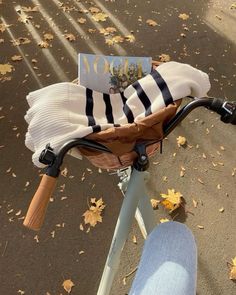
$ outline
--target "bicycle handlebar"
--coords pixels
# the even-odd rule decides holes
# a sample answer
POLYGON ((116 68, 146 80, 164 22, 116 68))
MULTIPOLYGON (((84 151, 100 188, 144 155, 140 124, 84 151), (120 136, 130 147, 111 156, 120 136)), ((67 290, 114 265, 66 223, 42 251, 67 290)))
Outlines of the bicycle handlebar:
MULTIPOLYGON (((69 150, 70 149, 76 146, 91 148, 100 151, 111 153, 111 151, 102 145, 91 140, 79 139, 72 139, 62 146, 57 155, 55 155, 50 145, 47 145, 45 151, 44 149, 40 156, 40 161, 44 164, 48 165, 46 173, 43 177, 39 186, 32 200, 28 210, 23 224, 30 229, 35 230, 39 230, 42 226, 48 204, 56 185, 56 180, 60 173, 60 168, 62 164, 64 157, 69 150)), ((221 116, 221 120, 225 123, 230 123, 236 126, 236 102, 229 102, 216 98, 201 98, 193 101, 184 106, 166 126, 164 126, 164 137, 168 135, 192 110, 200 106, 204 106, 217 113, 221 116)), ((153 143, 148 141, 147 145, 153 143)))

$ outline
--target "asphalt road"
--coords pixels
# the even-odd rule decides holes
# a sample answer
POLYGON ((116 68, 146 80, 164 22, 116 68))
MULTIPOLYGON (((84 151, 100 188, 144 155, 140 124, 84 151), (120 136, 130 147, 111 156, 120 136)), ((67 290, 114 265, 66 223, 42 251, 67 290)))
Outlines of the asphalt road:
MULTIPOLYGON (((160 54, 168 54, 172 60, 188 63, 209 73, 212 85, 210 95, 235 99, 236 61, 236 8, 232 6, 235 2, 226 0, 218 1, 187 0, 177 1, 80 1, 66 1, 26 0, 10 2, 6 0, 0 0, 1 23, 11 25, 0 30, 0 64, 12 64, 11 72, 0 76, 0 223, 0 294, 12 295, 16 294, 51 295, 67 294, 62 286, 63 280, 70 279, 75 283, 71 294, 95 295, 122 199, 117 186, 118 179, 105 171, 101 173, 86 160, 80 161, 67 156, 65 163, 68 173, 66 177, 61 176, 49 207, 44 226, 39 233, 30 232, 22 226, 23 218, 26 213, 27 207, 39 183, 41 171, 33 166, 31 159, 31 152, 24 146, 24 137, 27 127, 23 117, 28 107, 25 98, 29 92, 50 84, 62 81, 72 81, 77 75, 77 53, 81 52, 136 56, 151 56, 158 61, 160 54), (88 232, 80 230, 82 215, 87 208, 87 200, 91 197, 102 198, 106 204, 103 222, 88 232), (105 45, 105 37, 97 31, 108 26, 115 27, 121 36, 127 36, 132 32, 137 40, 133 44, 127 41, 111 46, 105 45), (95 22, 91 20, 91 15, 84 10, 92 6, 96 6, 109 16, 105 22, 95 22), (54 37, 49 48, 39 48, 38 43, 42 41, 44 33, 51 33, 54 37), (26 23, 18 21, 22 7, 34 7, 38 4, 38 11, 21 14, 26 23), (15 46, 11 41, 21 37, 28 38, 31 43, 15 46), (148 18, 155 21, 159 24, 153 28, 145 23, 148 18), (76 40, 72 42, 65 39, 65 33, 74 34, 76 40), (24 59, 15 62, 10 59, 15 55, 21 55, 24 59), (184 13, 190 16, 186 21, 178 17, 184 13), (82 17, 86 19, 86 23, 80 25, 77 20, 82 17), (96 29, 92 34, 87 29, 96 29)), ((191 114, 164 142, 164 151, 162 155, 158 154, 151 161, 151 179, 148 184, 149 197, 160 199, 160 193, 166 193, 168 188, 174 188, 183 194, 188 212, 176 211, 171 218, 186 223, 192 230, 197 240, 199 263, 197 295, 233 295, 236 291, 235 283, 229 279, 227 263, 236 255, 236 195, 234 170, 236 166, 235 147, 235 127, 222 124, 217 116, 205 110, 198 110, 191 114), (177 148, 176 139, 179 135, 186 136, 188 143, 187 148, 177 148), (184 177, 179 176, 182 165, 185 169, 184 177), (193 207, 193 199, 198 202, 197 208, 193 207), (200 229, 197 225, 202 225, 205 229, 200 229), (223 206, 224 212, 218 212, 223 206)), ((112 295, 125 295, 128 291, 134 275, 129 276, 124 286, 123 277, 137 266, 143 242, 135 223, 122 255, 122 262, 112 290, 112 295), (137 245, 132 242, 133 234, 137 239, 137 245)), ((171 217, 160 207, 157 211, 157 223, 161 217, 171 217)))

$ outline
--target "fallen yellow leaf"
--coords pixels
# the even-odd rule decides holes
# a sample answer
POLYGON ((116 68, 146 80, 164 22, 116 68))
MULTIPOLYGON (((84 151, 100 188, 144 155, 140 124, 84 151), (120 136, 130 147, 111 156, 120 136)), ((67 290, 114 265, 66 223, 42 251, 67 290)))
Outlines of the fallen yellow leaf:
POLYGON ((137 239, 135 235, 133 235, 132 240, 134 244, 137 244, 137 239))
POLYGON ((28 24, 30 19, 32 19, 32 16, 25 15, 21 15, 18 19, 18 21, 23 23, 28 24))
POLYGON ((181 196, 182 198, 182 194, 179 192, 175 192, 175 190, 173 189, 168 189, 168 194, 161 194, 161 197, 165 199, 165 200, 161 202, 164 206, 165 208, 170 210, 170 213, 177 209, 180 205, 182 201, 181 196))
POLYGON ((117 31, 116 28, 112 27, 106 27, 108 28, 103 28, 98 31, 105 36, 115 33, 117 31))
POLYGON ((194 208, 197 208, 198 202, 196 200, 192 199, 194 208))
POLYGON ((156 210, 158 207, 158 203, 159 205, 160 201, 156 199, 151 199, 150 201, 153 209, 156 210))
POLYGON ((13 68, 13 66, 9 64, 0 64, 0 74, 2 75, 6 75, 4 74, 12 72, 13 68))
POLYGON ((116 37, 115 35, 112 39, 114 43, 121 43, 125 40, 124 39, 122 36, 118 35, 116 37))
POLYGON ((75 36, 71 33, 68 33, 64 35, 67 40, 71 41, 75 41, 76 40, 75 36))
POLYGON ((6 29, 7 28, 11 26, 12 25, 6 25, 8 24, 1 23, 0 26, 0 32, 4 32, 6 29))
POLYGON ((145 22, 150 26, 157 26, 157 22, 151 19, 149 19, 145 22))
POLYGON ((189 17, 189 15, 185 13, 181 13, 183 14, 179 14, 179 18, 183 20, 187 20, 189 17))
POLYGON ((166 62, 170 61, 170 56, 167 54, 163 54, 159 55, 159 58, 161 62, 166 62))
POLYGON ((44 35, 44 39, 45 41, 49 41, 53 40, 54 36, 53 35, 49 33, 45 33, 44 35))
POLYGON ((78 21, 81 25, 82 24, 86 23, 86 19, 84 18, 79 18, 78 21))
POLYGON ((91 205, 89 209, 85 212, 84 211, 83 217, 84 215, 84 220, 85 224, 89 224, 94 227, 98 222, 102 222, 102 218, 101 214, 103 210, 105 207, 104 203, 101 197, 97 202, 95 198, 91 198, 90 203, 91 201, 91 205))
POLYGON ((135 40, 135 36, 131 34, 130 35, 126 35, 125 37, 126 41, 131 42, 129 43, 133 43, 135 40))
POLYGON ((15 55, 11 57, 11 60, 14 61, 20 61, 24 58, 20 55, 15 55))
POLYGON ((231 280, 236 280, 236 258, 235 256, 232 260, 232 263, 230 263, 230 269, 231 267, 229 277, 231 280))
POLYGON ((102 22, 106 21, 106 20, 108 17, 108 15, 104 13, 100 12, 99 13, 95 13, 92 17, 96 22, 102 21, 102 22))
POLYGON ((187 142, 186 138, 182 136, 179 136, 177 139, 177 143, 179 147, 181 146, 185 146, 187 142))
POLYGON ((65 280, 62 285, 65 290, 68 294, 71 293, 72 287, 75 286, 73 282, 69 279, 67 280, 65 280))
POLYGON ((48 42, 43 40, 44 41, 39 42, 38 45, 39 47, 44 48, 48 48, 50 45, 48 42))
POLYGON ((89 10, 91 13, 99 13, 100 11, 100 9, 96 7, 90 7, 89 10))
POLYGON ((22 6, 21 9, 23 12, 37 12, 38 10, 38 6, 32 7, 34 8, 28 7, 26 7, 22 6))

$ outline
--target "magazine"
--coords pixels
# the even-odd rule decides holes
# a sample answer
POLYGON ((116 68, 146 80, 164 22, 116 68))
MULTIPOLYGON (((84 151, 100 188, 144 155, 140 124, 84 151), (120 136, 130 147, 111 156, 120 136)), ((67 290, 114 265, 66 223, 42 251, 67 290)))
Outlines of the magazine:
POLYGON ((80 53, 78 56, 78 77, 80 85, 82 85, 93 90, 100 92, 112 94, 114 93, 123 92, 126 87, 133 83, 137 80, 143 77, 151 72, 152 64, 152 57, 139 57, 117 56, 109 56, 88 54, 80 53))

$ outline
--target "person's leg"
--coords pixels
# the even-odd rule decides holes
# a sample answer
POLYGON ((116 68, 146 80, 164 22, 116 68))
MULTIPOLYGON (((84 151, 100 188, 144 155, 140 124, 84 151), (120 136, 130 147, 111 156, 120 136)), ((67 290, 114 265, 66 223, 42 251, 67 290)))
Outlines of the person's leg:
POLYGON ((190 230, 183 224, 170 221, 159 225, 152 231, 145 242, 143 251, 136 275, 133 282, 129 295, 196 295, 197 262, 197 251, 194 238, 190 230))

